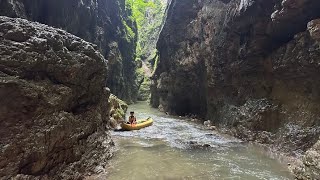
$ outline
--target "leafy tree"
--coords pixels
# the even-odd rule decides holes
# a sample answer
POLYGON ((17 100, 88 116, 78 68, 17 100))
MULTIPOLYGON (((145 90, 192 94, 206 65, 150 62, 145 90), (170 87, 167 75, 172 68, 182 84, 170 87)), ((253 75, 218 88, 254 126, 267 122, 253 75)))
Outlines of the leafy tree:
MULTIPOLYGON (((126 8, 130 8, 132 12, 132 16, 131 17, 134 22, 135 20, 137 25, 138 31, 138 39, 136 53, 138 58, 147 54, 154 51, 149 49, 150 44, 149 43, 149 38, 153 38, 158 35, 157 33, 160 29, 164 12, 165 7, 161 0, 126 0, 126 8)), ((154 46, 156 45, 152 45, 150 46, 154 46)))

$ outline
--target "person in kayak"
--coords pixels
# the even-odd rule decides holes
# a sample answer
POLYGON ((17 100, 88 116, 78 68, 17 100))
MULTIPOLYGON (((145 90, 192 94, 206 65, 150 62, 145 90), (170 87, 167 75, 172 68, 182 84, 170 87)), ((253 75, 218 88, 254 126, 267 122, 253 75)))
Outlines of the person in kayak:
POLYGON ((132 111, 131 113, 130 111, 129 122, 131 125, 138 123, 136 121, 136 117, 134 116, 134 112, 132 111))

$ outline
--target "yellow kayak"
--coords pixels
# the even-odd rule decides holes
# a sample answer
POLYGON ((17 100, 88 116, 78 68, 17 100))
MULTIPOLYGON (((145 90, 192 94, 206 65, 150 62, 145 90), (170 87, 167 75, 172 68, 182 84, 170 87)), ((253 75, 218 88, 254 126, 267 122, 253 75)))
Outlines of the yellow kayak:
POLYGON ((148 118, 144 120, 139 120, 138 119, 137 124, 132 124, 134 125, 123 123, 121 124, 121 128, 125 130, 138 130, 152 125, 153 123, 153 119, 149 117, 150 118, 148 118))

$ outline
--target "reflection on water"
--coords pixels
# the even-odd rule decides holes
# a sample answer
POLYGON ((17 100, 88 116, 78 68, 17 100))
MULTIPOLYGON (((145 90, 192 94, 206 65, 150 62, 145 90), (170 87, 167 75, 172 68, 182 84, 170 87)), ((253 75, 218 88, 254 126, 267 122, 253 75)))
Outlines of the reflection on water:
POLYGON ((265 179, 292 179, 292 178, 286 167, 275 160, 270 158, 258 147, 244 143, 234 138, 222 135, 213 131, 203 129, 202 126, 179 119, 165 115, 150 107, 145 103, 139 103, 129 107, 129 111, 134 110, 139 118, 152 117, 155 121, 153 126, 138 131, 116 132, 112 133, 116 142, 118 149, 107 170, 108 174, 105 178, 112 180, 122 180, 167 179, 231 179, 235 180, 240 179, 246 180, 265 179), (211 148, 202 148, 190 147, 190 141, 200 144, 208 144, 211 148))

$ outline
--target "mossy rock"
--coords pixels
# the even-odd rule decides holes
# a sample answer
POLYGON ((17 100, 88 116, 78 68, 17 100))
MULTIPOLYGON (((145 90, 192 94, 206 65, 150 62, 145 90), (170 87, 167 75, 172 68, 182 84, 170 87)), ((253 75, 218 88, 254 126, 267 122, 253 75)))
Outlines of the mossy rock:
POLYGON ((136 68, 142 68, 142 62, 141 58, 136 58, 135 62, 136 66, 136 68))
POLYGON ((150 92, 150 88, 151 82, 150 78, 145 77, 145 78, 139 89, 138 98, 139 101, 147 101, 149 98, 151 93, 150 92))
POLYGON ((145 73, 143 69, 144 68, 140 68, 136 69, 136 81, 138 85, 141 85, 143 82, 145 78, 145 73))
POLYGON ((122 123, 120 122, 124 121, 126 110, 127 112, 128 106, 124 101, 123 101, 115 96, 116 95, 111 94, 109 98, 109 106, 111 107, 110 110, 110 116, 118 123, 122 123))

